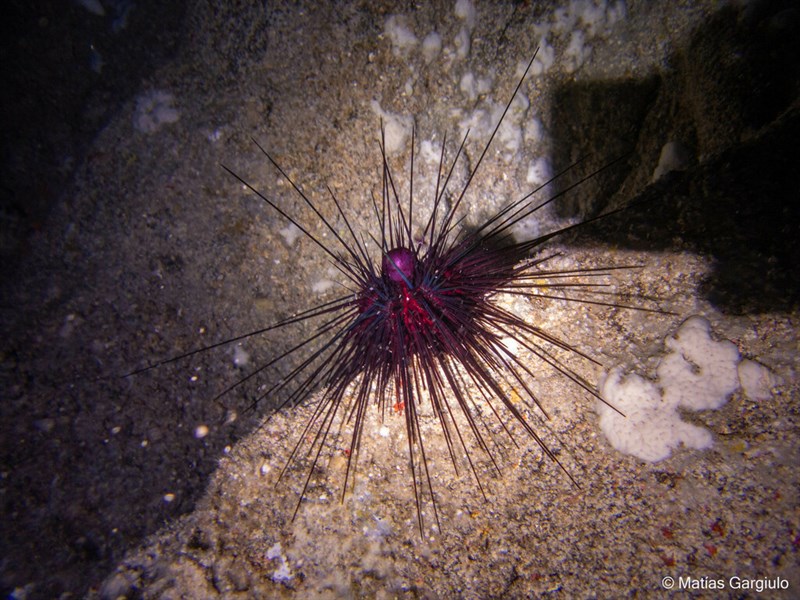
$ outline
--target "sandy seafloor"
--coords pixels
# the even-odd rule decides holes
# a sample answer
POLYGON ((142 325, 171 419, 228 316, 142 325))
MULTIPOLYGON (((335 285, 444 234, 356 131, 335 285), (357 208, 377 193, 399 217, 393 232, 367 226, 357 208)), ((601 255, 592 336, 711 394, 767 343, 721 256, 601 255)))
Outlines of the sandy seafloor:
MULTIPOLYGON (((800 592, 797 291, 798 192, 794 179, 798 114, 796 66, 798 12, 789 3, 631 2, 615 24, 607 12, 595 28, 571 17, 578 3, 497 3, 479 5, 473 22, 456 14, 453 3, 232 3, 215 10, 203 2, 189 3, 176 54, 148 75, 97 135, 44 223, 27 238, 4 288, 1 584, 12 598, 244 598, 481 598, 667 596, 663 577, 695 581, 690 597, 797 597, 800 592), (402 416, 389 414, 383 428, 374 411, 365 424, 356 484, 341 503, 342 456, 314 475, 307 500, 291 520, 307 471, 297 467, 275 483, 314 404, 271 413, 267 401, 247 412, 255 388, 214 396, 302 337, 297 329, 243 342, 250 362, 237 368, 232 348, 217 349, 128 379, 109 377, 264 325, 327 297, 314 284, 337 278, 329 263, 309 240, 287 238, 286 224, 221 168, 223 162, 291 211, 318 237, 323 229, 249 139, 259 140, 331 217, 326 185, 342 200, 356 230, 376 232, 369 194, 379 193, 378 106, 387 113, 413 118, 418 142, 458 138, 460 121, 477 109, 505 102, 545 30, 554 53, 552 66, 527 78, 521 91, 531 104, 516 116, 522 145, 491 148, 465 200, 465 225, 479 223, 506 201, 526 193, 529 165, 548 156, 556 171, 584 152, 591 168, 633 148, 618 177, 594 180, 579 205, 584 215, 601 206, 585 199, 611 196, 612 206, 645 197, 644 205, 549 245, 573 265, 643 264, 612 279, 619 291, 655 297, 666 315, 545 301, 515 303, 512 308, 598 359, 603 368, 576 359, 574 368, 593 383, 614 365, 652 379, 667 338, 692 314, 708 318, 716 338, 734 341, 741 355, 769 368, 777 384, 760 400, 736 390, 722 409, 685 413, 684 418, 713 432, 714 444, 704 451, 679 448, 666 460, 652 464, 619 452, 601 435, 594 397, 529 357, 534 386, 551 418, 524 409, 580 486, 576 486, 520 431, 498 458, 502 473, 496 476, 475 450, 487 501, 466 471, 454 473, 433 420, 422 417, 441 529, 434 525, 429 497, 423 496, 424 532, 418 531, 402 416), (394 47, 385 24, 392 14, 420 40, 435 30, 442 49, 427 59, 420 46, 394 47), (142 131, 141 99, 158 90, 172 97, 173 121, 142 131), (648 188, 665 142, 679 139, 687 149, 682 171, 648 188), (788 589, 763 593, 731 587, 744 580, 779 582, 788 589), (582 30, 584 55, 568 59, 567 46, 574 30, 582 30), (472 95, 460 85, 466 72, 488 83, 472 95)), ((419 207, 430 207, 431 166, 418 156, 415 190, 419 207)), ((400 188, 407 191, 408 149, 390 156, 400 188)), ((487 133, 478 127, 466 155, 473 164, 487 133)))

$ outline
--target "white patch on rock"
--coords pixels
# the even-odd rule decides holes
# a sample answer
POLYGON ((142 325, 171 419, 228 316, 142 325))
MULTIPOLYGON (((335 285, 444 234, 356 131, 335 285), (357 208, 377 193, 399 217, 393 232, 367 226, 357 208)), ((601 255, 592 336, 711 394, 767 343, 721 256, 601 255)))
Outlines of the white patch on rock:
POLYGON ((419 42, 412 30, 407 26, 405 17, 400 15, 391 15, 386 20, 384 26, 384 32, 389 39, 392 45, 392 50, 395 55, 401 55, 406 54, 416 46, 419 42))
POLYGON ((682 444, 690 448, 705 449, 713 444, 711 433, 706 429, 683 421, 679 412, 680 408, 695 411, 720 408, 739 386, 737 368, 740 358, 736 345, 727 340, 715 341, 711 338, 709 321, 701 317, 695 316, 686 320, 673 337, 666 339, 666 346, 671 352, 662 359, 657 369, 658 381, 653 382, 636 375, 623 376, 620 368, 613 369, 600 383, 599 392, 604 399, 625 415, 621 415, 605 403, 597 402, 601 429, 611 444, 619 451, 636 456, 648 462, 657 462, 670 456, 672 450, 682 444))
POLYGON ((536 75, 541 75, 550 69, 555 62, 555 50, 552 45, 549 44, 546 36, 543 36, 540 41, 538 51, 531 67, 531 74, 536 75))
POLYGON ((454 40, 454 44, 456 49, 456 56, 460 59, 466 58, 469 54, 471 46, 471 35, 476 23, 477 15, 475 7, 470 0, 457 0, 454 11, 457 17, 462 20, 464 24, 460 29, 454 40))
POLYGON ((660 154, 659 161, 652 175, 652 181, 654 182, 670 172, 685 170, 689 165, 691 161, 689 150, 679 142, 675 141, 669 141, 663 146, 660 154))
MULTIPOLYGON (((523 142, 523 122, 530 103, 526 95, 520 93, 513 100, 506 115, 497 132, 496 141, 503 151, 502 159, 509 163, 516 158, 516 154, 523 142)), ((498 102, 488 101, 488 108, 476 108, 459 121, 460 136, 464 137, 468 130, 471 139, 488 139, 501 117, 505 108, 504 104, 498 102)))
POLYGON ((454 8, 456 16, 465 22, 466 27, 472 30, 476 24, 477 16, 476 10, 474 4, 469 0, 457 0, 454 8))
POLYGON ((726 340, 715 342, 710 335, 710 323, 702 317, 694 316, 686 320, 674 336, 666 340, 666 345, 672 352, 663 358, 657 369, 657 373, 663 389, 666 402, 692 410, 718 409, 724 405, 728 398, 739 386, 736 366, 740 359, 736 345, 726 340))
POLYGON ((406 149, 405 146, 413 128, 414 121, 412 116, 402 116, 383 110, 378 102, 374 100, 371 103, 371 107, 374 113, 382 119, 384 130, 386 150, 387 155, 391 156, 398 154, 406 149))
POLYGON ((233 362, 235 366, 241 368, 249 364, 250 358, 250 354, 240 345, 235 345, 233 353, 233 362))
POLYGON ((536 187, 541 186, 552 178, 552 167, 549 160, 545 157, 541 157, 534 160, 529 164, 526 176, 526 182, 536 187))
POLYGON ((419 156, 423 159, 423 161, 431 165, 438 165, 441 158, 441 145, 438 149, 434 144, 432 140, 423 140, 420 144, 419 156))
POLYGON ((280 542, 278 542, 268 549, 265 556, 269 561, 274 561, 277 567, 270 577, 274 582, 288 585, 294 577, 293 573, 289 567, 288 562, 283 552, 280 542))
POLYGON ((317 294, 322 294, 326 292, 332 288, 335 284, 335 282, 331 280, 323 278, 318 280, 312 284, 312 291, 317 294))
POLYGON ((136 107, 133 122, 136 130, 149 134, 156 132, 164 125, 177 122, 180 116, 179 112, 173 105, 175 100, 172 94, 162 90, 153 90, 139 96, 136 100, 136 107))
POLYGON ((296 240, 302 233, 302 232, 294 223, 290 223, 286 226, 277 232, 283 237, 289 247, 293 246, 296 240))
POLYGON ((752 400, 762 401, 768 399, 771 395, 771 389, 783 383, 782 378, 771 371, 766 367, 757 362, 747 359, 739 363, 738 368, 738 375, 741 386, 746 396, 752 400))
POLYGON ((466 27, 462 27, 456 35, 454 39, 454 44, 457 58, 462 60, 468 57, 471 46, 470 32, 466 27))
POLYGON ((442 46, 442 38, 437 32, 430 32, 423 40, 421 49, 424 60, 429 63, 431 62, 440 54, 442 46))
POLYGON ((475 78, 473 73, 468 71, 461 78, 459 86, 460 89, 470 101, 474 101, 477 97, 476 84, 475 78))
POLYGON ((581 67, 589 58, 591 54, 591 46, 587 45, 585 41, 585 33, 581 30, 575 30, 571 33, 568 45, 564 52, 562 59, 564 66, 564 70, 568 73, 572 73, 581 67))
POLYGON ((709 448, 713 441, 710 432, 706 429, 683 421, 675 407, 668 407, 662 396, 660 388, 652 382, 634 374, 623 378, 622 369, 618 368, 611 371, 600 388, 603 397, 626 416, 622 416, 604 404, 599 404, 600 426, 609 441, 618 451, 636 456, 644 461, 657 462, 669 457, 672 449, 680 444, 697 449, 709 448))

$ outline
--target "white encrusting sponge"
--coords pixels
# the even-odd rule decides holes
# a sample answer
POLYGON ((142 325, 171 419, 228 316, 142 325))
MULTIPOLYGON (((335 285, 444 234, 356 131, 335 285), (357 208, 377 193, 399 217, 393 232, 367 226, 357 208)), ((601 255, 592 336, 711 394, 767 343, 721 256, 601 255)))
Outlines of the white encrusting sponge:
POLYGON ((747 374, 745 392, 749 395, 758 387, 757 399, 763 399, 767 384, 777 384, 780 380, 758 362, 744 369, 739 368, 740 356, 736 345, 727 340, 713 341, 709 322, 702 317, 693 316, 683 323, 674 336, 665 341, 670 352, 661 361, 657 368, 658 381, 654 382, 637 375, 623 376, 621 368, 613 369, 600 384, 600 393, 605 400, 625 415, 621 415, 606 404, 598 402, 601 429, 614 448, 649 462, 657 462, 669 457, 672 450, 682 444, 690 448, 705 449, 713 445, 713 438, 708 429, 682 421, 679 409, 696 411, 721 408, 739 386, 742 373, 747 374), (756 380, 761 386, 750 384, 756 380))

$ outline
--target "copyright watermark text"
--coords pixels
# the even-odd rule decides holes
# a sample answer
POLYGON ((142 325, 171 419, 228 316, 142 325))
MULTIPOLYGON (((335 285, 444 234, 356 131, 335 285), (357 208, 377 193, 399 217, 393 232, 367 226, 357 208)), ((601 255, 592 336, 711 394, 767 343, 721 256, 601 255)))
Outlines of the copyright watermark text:
POLYGON ((728 578, 720 578, 680 576, 676 578, 669 576, 664 576, 661 581, 661 586, 667 590, 742 590, 753 591, 757 593, 774 590, 786 590, 790 587, 788 580, 782 577, 764 578, 744 578, 737 576, 732 576, 728 578))

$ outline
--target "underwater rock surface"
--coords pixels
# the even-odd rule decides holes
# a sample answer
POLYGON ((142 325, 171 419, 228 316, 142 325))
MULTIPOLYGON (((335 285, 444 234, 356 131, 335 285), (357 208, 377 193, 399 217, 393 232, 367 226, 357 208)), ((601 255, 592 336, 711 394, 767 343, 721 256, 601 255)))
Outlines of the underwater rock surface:
MULTIPOLYGON (((2 385, 2 592, 20 598, 87 597, 528 597, 560 590, 576 597, 659 592, 663 577, 727 578, 787 580, 786 598, 798 590, 798 434, 798 209, 798 15, 790 3, 762 2, 716 10, 717 2, 470 3, 459 0, 410 9, 406 3, 341 4, 234 2, 217 11, 205 2, 188 2, 165 54, 117 95, 91 89, 85 146, 34 221, 12 210, 15 233, 4 238, 2 385), (499 478, 481 463, 490 500, 485 503, 468 474, 455 475, 433 421, 426 423, 443 530, 417 530, 401 415, 368 415, 356 484, 341 503, 342 457, 314 476, 309 499, 290 520, 307 473, 294 469, 274 485, 313 405, 278 412, 265 423, 269 405, 248 412, 254 392, 213 397, 304 333, 289 331, 124 379, 110 376, 257 328, 321 298, 337 274, 305 238, 288 235, 287 225, 219 168, 224 163, 296 211, 303 209, 249 140, 252 135, 311 193, 322 198, 329 184, 361 230, 373 222, 370 192, 380 188, 379 118, 374 107, 416 127, 419 207, 430 200, 433 177, 424 152, 473 129, 466 157, 474 163, 482 141, 538 44, 538 70, 472 186, 464 226, 475 225, 506 201, 530 191, 529 172, 561 169, 587 153, 598 166, 632 149, 624 168, 603 173, 531 230, 636 201, 637 206, 549 245, 569 264, 590 267, 613 263, 646 265, 615 280, 620 291, 657 297, 675 316, 607 308, 515 303, 513 309, 579 345, 605 365, 655 376, 665 340, 691 315, 703 315, 717 335, 776 375, 775 386, 754 399, 737 390, 721 409, 681 415, 714 437, 710 450, 680 449, 654 465, 619 453, 600 434, 594 398, 558 374, 538 371, 533 382, 551 419, 529 416, 581 487, 577 488, 523 435, 503 451, 499 478), (169 95, 172 119, 149 132, 136 130, 137 99, 157 90, 169 95), (652 181, 665 144, 678 141, 685 153, 681 168, 652 181)), ((104 19, 74 4, 69 9, 121 44, 132 44, 154 9, 137 2, 119 39, 104 19)), ((124 78, 124 51, 106 52, 99 77, 124 78)), ((391 157, 404 186, 409 151, 391 157)), ((19 141, 20 156, 35 145, 26 127, 19 141)), ((604 369, 587 366, 581 374, 596 384, 604 369)), ((75 125, 70 114, 41 119, 75 125)))

